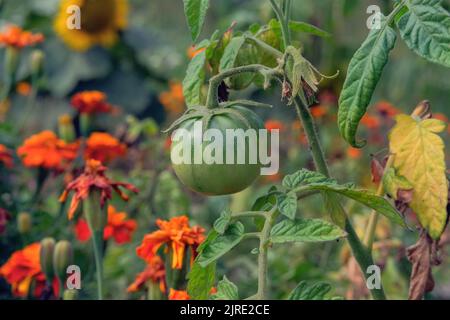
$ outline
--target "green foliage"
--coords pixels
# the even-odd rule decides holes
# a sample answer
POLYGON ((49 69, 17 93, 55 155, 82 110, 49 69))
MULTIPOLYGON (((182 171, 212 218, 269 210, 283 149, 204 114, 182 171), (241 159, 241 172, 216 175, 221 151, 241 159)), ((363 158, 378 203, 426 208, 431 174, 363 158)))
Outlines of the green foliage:
POLYGON ((369 104, 376 86, 381 76, 383 70, 388 60, 389 52, 393 49, 396 39, 396 35, 395 30, 388 25, 388 21, 383 16, 380 29, 373 29, 369 34, 367 38, 356 52, 351 60, 348 68, 347 75, 339 100, 338 124, 341 134, 348 143, 355 147, 362 147, 366 142, 357 142, 355 137, 359 122, 364 115, 369 104))
POLYGON ((346 233, 342 229, 326 221, 318 219, 298 219, 294 220, 284 220, 274 226, 271 232, 270 241, 274 243, 297 242, 317 242, 332 241, 346 236, 346 233))
POLYGON ((204 23, 206 14, 209 6, 209 0, 183 0, 184 6, 185 15, 187 20, 188 25, 191 31, 192 40, 195 42, 200 34, 204 23))
POLYGON ((308 285, 307 281, 301 281, 293 291, 289 295, 287 299, 290 300, 324 300, 326 295, 331 291, 331 287, 328 283, 320 282, 314 284, 308 285))
POLYGON ((239 300, 239 295, 237 286, 235 284, 228 280, 226 276, 225 277, 224 275, 223 280, 219 281, 217 288, 217 292, 216 293, 212 295, 212 299, 217 300, 239 300))
POLYGON ((290 219, 294 219, 296 215, 297 209, 297 197, 295 193, 288 193, 287 195, 283 194, 278 197, 278 208, 281 213, 290 219))
POLYGON ((186 72, 186 75, 183 81, 183 92, 186 104, 189 107, 202 105, 202 97, 201 92, 202 88, 205 78, 205 69, 204 69, 206 61, 206 50, 197 54, 191 61, 186 72))
POLYGON ((400 32, 401 36, 410 49, 422 57, 432 62, 440 64, 450 68, 450 15, 441 5, 441 0, 408 0, 405 2, 408 9, 396 22, 400 32))
POLYGON ((210 263, 207 267, 202 267, 199 263, 195 262, 192 266, 187 278, 189 279, 188 284, 187 291, 191 299, 196 300, 207 300, 209 296, 211 289, 215 282, 216 263, 210 263))
POLYGON ((217 219, 214 223, 214 230, 221 235, 223 235, 228 228, 230 224, 231 220, 231 211, 226 209, 227 210, 222 211, 222 212, 219 219, 217 219))
POLYGON ((244 226, 241 222, 236 222, 229 225, 229 226, 223 235, 219 235, 210 241, 208 241, 202 246, 201 251, 199 255, 196 260, 199 265, 203 267, 207 266, 211 263, 215 261, 228 252, 241 242, 244 236, 244 226))

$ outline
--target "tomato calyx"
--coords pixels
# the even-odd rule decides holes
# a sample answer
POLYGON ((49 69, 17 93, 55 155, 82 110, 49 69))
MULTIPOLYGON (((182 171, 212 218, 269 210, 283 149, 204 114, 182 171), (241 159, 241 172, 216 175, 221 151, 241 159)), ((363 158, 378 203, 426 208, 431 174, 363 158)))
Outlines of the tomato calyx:
POLYGON ((183 115, 172 123, 167 129, 162 132, 168 133, 174 130, 187 121, 193 119, 197 119, 203 122, 203 129, 208 128, 210 122, 213 117, 217 115, 226 115, 224 114, 232 115, 243 122, 248 130, 251 126, 244 114, 234 108, 234 106, 253 107, 260 107, 271 108, 271 105, 249 100, 236 100, 222 103, 216 108, 209 108, 205 106, 195 106, 191 107, 185 111, 183 115))

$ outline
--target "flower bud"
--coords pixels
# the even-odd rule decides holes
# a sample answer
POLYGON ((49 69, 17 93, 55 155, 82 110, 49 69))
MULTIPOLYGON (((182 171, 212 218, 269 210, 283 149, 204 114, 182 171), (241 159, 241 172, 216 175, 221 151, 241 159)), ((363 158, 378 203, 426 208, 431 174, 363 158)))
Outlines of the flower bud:
POLYGON ((429 101, 425 100, 424 100, 417 105, 412 114, 413 118, 415 116, 423 120, 431 118, 431 109, 429 101))
POLYGON ((67 114, 65 114, 59 117, 58 126, 59 134, 60 138, 64 140, 66 142, 70 143, 74 141, 76 137, 75 129, 72 120, 71 116, 67 114))
POLYGON ((78 291, 76 290, 64 290, 63 296, 63 300, 77 300, 78 296, 78 291))
POLYGON ((17 217, 17 224, 18 230, 20 234, 25 234, 29 232, 30 232, 32 225, 32 220, 30 214, 26 212, 21 212, 17 217))
POLYGON ((41 73, 43 67, 44 55, 44 54, 42 50, 34 50, 31 54, 31 69, 33 74, 37 74, 41 73))
POLYGON ((42 240, 41 239, 40 258, 41 270, 43 271, 46 277, 47 280, 50 284, 54 277, 53 262, 53 258, 55 246, 55 240, 49 237, 42 240))
POLYGON ((62 240, 57 243, 55 247, 53 258, 53 266, 55 274, 58 278, 61 284, 63 283, 66 278, 66 271, 68 266, 72 264, 73 258, 73 253, 72 246, 70 242, 65 240, 62 240))

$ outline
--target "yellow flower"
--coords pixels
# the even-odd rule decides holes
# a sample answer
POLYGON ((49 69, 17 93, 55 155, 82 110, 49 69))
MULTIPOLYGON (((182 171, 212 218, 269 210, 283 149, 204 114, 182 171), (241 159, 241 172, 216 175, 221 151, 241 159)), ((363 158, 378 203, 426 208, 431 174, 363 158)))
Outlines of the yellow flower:
POLYGON ((59 12, 56 17, 54 23, 54 27, 56 32, 63 41, 71 48, 78 51, 85 51, 97 44, 108 47, 114 44, 117 40, 119 31, 124 29, 127 25, 128 4, 128 0, 61 0, 59 12), (71 11, 71 6, 78 6, 80 10, 81 29, 71 28, 67 27, 73 19, 74 11, 71 11))

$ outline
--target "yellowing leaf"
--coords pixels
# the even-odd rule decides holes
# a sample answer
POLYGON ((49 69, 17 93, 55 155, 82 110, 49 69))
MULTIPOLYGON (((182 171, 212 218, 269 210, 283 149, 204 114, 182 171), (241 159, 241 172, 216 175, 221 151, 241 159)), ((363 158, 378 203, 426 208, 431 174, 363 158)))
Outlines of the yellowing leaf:
POLYGON ((417 215, 420 223, 428 232, 432 238, 438 239, 442 233, 444 229, 446 221, 446 209, 448 198, 448 184, 446 176, 444 149, 444 144, 441 138, 436 134, 445 130, 446 126, 443 122, 435 119, 419 120, 407 115, 400 115, 396 117, 397 123, 390 133, 389 137, 390 143, 390 151, 395 157, 393 166, 398 174, 405 177, 413 186, 413 194, 412 201, 408 204, 417 215))

